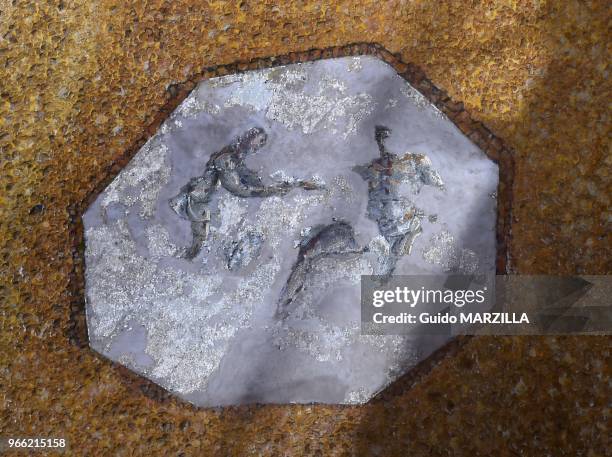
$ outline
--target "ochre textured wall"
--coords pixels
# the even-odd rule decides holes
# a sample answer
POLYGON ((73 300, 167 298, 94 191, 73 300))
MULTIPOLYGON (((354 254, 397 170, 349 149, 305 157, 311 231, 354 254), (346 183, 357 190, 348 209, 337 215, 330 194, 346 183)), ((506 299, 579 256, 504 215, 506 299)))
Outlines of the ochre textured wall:
POLYGON ((68 208, 82 200, 107 175, 114 161, 135 143, 172 95, 171 88, 209 66, 355 42, 376 42, 423 68, 431 80, 505 141, 515 152, 511 256, 514 270, 521 273, 611 273, 609 102, 609 2, 560 1, 306 1, 36 1, 0 0, 0 298, 0 435, 66 436, 75 455, 180 455, 422 455, 604 455, 608 441, 610 338, 472 338, 430 370, 381 400, 362 407, 292 406, 243 407, 220 411, 197 410, 174 399, 139 390, 129 374, 70 342, 72 235, 68 208))

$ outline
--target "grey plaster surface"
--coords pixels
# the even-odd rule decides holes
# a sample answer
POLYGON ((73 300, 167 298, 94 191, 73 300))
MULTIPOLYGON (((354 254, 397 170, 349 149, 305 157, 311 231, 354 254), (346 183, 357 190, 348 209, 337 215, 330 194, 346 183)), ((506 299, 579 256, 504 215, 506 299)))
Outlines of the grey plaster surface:
POLYGON ((202 81, 85 213, 87 320, 91 347, 199 406, 216 406, 247 403, 363 403, 447 341, 445 337, 377 336, 360 335, 360 274, 417 274, 494 272, 497 166, 388 65, 370 56, 316 61, 202 81), (255 147, 247 133, 253 128, 266 134, 255 147), (377 125, 386 128, 383 140, 375 135, 377 125))

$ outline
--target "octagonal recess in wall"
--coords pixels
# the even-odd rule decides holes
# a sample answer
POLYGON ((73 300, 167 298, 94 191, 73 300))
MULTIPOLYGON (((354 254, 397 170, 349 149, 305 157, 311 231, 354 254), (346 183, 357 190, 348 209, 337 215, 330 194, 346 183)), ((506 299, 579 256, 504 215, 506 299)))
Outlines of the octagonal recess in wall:
POLYGON ((450 121, 385 62, 373 57, 363 56, 321 60, 214 78, 199 83, 84 214, 87 324, 91 348, 199 406, 217 406, 247 403, 363 403, 449 340, 446 336, 377 336, 360 334, 360 276, 366 274, 397 274, 494 273, 496 252, 496 195, 499 168, 450 121))

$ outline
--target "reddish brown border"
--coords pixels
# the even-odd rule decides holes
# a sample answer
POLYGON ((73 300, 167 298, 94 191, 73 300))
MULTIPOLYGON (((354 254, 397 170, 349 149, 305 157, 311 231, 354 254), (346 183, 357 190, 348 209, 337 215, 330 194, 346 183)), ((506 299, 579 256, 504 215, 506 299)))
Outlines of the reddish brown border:
MULTIPOLYGON (((400 55, 391 53, 377 43, 359 43, 292 53, 275 57, 260 58, 207 68, 193 75, 186 81, 167 87, 167 101, 154 117, 141 137, 109 164, 104 175, 82 201, 75 203, 68 208, 70 219, 69 235, 72 241, 73 268, 70 276, 69 287, 71 299, 68 335, 71 344, 90 351, 99 357, 100 355, 89 348, 85 315, 84 246, 82 215, 95 199, 109 184, 149 138, 154 135, 162 123, 189 94, 200 81, 215 77, 290 64, 314 61, 328 58, 367 55, 377 57, 393 67, 397 73, 423 94, 431 103, 448 116, 455 125, 478 146, 499 166, 499 183, 497 195, 497 226, 496 231, 497 245, 496 274, 506 274, 510 272, 509 246, 511 239, 512 188, 514 177, 514 167, 513 152, 482 123, 473 119, 465 109, 462 102, 453 101, 448 94, 428 80, 423 70, 414 64, 402 62, 400 55)), ((458 353, 469 337, 460 337, 448 343, 378 395, 377 399, 382 400, 408 388, 424 376, 443 359, 458 353)), ((160 386, 116 363, 109 360, 122 374, 128 385, 159 401, 167 401, 173 396, 160 386)), ((178 400, 187 406, 194 407, 191 404, 178 400)))

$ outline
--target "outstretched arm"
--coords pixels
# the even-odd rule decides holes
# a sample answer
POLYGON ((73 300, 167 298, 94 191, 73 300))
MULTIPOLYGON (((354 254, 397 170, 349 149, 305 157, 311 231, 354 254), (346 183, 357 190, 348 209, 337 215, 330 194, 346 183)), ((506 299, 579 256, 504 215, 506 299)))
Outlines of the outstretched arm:
POLYGON ((244 167, 239 167, 234 170, 223 172, 220 177, 220 181, 223 187, 231 193, 240 197, 267 197, 277 195, 283 195, 295 188, 303 188, 307 190, 313 190, 321 188, 317 184, 307 181, 299 180, 295 182, 281 182, 268 185, 263 184, 262 180, 254 171, 244 167))

